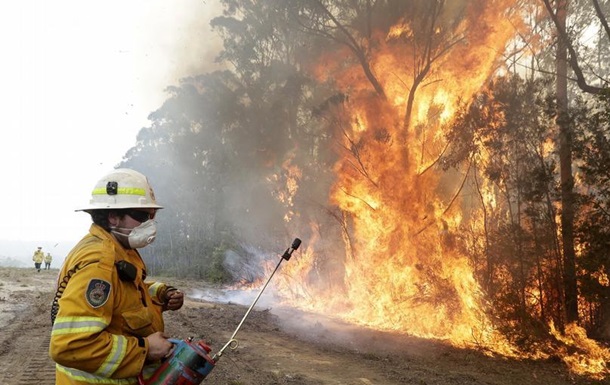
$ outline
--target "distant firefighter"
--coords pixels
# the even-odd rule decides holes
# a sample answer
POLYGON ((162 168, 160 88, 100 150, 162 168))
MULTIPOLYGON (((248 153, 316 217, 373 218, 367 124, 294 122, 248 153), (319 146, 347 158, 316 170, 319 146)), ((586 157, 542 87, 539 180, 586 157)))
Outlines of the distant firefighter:
POLYGON ((34 253, 32 259, 33 260, 35 264, 35 268, 36 268, 39 273, 41 269, 41 265, 43 261, 45 256, 43 250, 42 252, 42 247, 39 246, 35 252, 34 253))
POLYGON ((51 263, 53 258, 52 257, 50 253, 47 253, 45 257, 44 256, 45 270, 49 270, 50 268, 51 263))

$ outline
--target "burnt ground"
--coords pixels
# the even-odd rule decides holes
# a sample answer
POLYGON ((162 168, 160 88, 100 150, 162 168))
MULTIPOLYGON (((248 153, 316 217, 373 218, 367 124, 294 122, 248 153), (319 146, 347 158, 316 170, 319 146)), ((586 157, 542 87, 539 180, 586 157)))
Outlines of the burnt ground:
MULTIPOLYGON (((532 361, 490 357, 478 351, 459 349, 437 342, 391 333, 369 330, 323 319, 315 315, 256 307, 244 323, 237 336, 240 345, 234 350, 227 350, 203 383, 207 384, 240 385, 298 384, 309 385, 333 384, 442 385, 579 385, 610 384, 610 379, 594 380, 570 374, 561 360, 532 361)), ((50 325, 49 307, 53 297, 53 288, 57 270, 37 272, 33 269, 0 268, 0 385, 54 385, 54 366, 48 356, 50 325)), ((176 339, 192 337, 196 340, 204 340, 216 352, 226 343, 249 307, 230 303, 215 303, 196 298, 192 293, 198 292, 204 286, 198 282, 182 280, 173 283, 187 294, 185 305, 180 311, 166 313, 167 334, 176 339)))

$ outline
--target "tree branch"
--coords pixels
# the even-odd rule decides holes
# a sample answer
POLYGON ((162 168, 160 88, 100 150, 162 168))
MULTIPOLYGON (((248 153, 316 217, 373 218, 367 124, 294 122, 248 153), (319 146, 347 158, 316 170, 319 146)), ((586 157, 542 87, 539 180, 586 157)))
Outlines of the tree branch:
MULTIPOLYGON (((607 90, 606 88, 593 86, 589 85, 581 69, 576 51, 565 29, 561 25, 551 5, 550 0, 543 0, 546 8, 557 30, 559 37, 564 43, 569 53, 569 63, 576 76, 576 82, 579 88, 584 92, 597 95, 607 90)), ((606 18, 598 13, 598 17, 600 17, 600 21, 606 18)))

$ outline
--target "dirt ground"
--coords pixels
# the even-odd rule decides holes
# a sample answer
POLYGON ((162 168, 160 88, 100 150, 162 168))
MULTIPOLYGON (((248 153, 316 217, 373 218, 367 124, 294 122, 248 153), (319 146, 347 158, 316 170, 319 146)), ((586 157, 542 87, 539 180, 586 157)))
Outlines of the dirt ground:
MULTIPOLYGON (((313 315, 277 309, 261 308, 257 306, 245 322, 237 335, 239 346, 234 350, 227 350, 202 384, 245 385, 296 384, 311 385, 330 384, 363 385, 378 384, 397 385, 402 384, 425 385, 577 385, 610 384, 610 379, 598 381, 571 375, 559 360, 525 361, 489 357, 477 351, 456 349, 437 342, 354 327, 313 315)), ((50 385, 55 383, 53 363, 48 357, 50 326, 50 307, 57 270, 37 272, 33 269, 0 268, 0 385, 50 385)), ((226 343, 246 312, 248 306, 202 300, 198 293, 207 289, 199 282, 182 280, 170 282, 182 289, 187 295, 185 306, 179 311, 166 313, 167 334, 177 339, 192 337, 197 341, 203 339, 216 352, 226 343)))

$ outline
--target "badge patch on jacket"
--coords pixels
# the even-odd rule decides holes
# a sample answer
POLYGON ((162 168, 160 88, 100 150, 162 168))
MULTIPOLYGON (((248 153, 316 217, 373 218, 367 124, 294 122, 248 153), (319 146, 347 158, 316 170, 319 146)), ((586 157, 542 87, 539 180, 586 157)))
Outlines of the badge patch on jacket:
POLYGON ((94 308, 98 308, 104 305, 108 300, 111 288, 111 284, 109 282, 99 279, 91 279, 88 286, 86 293, 86 299, 89 304, 94 308))

